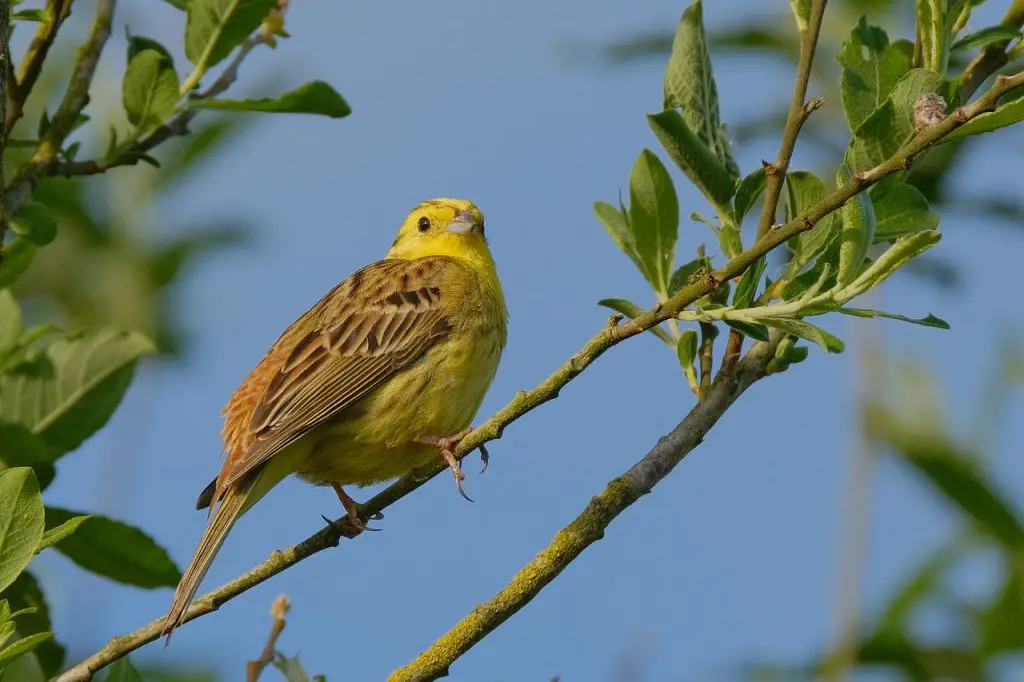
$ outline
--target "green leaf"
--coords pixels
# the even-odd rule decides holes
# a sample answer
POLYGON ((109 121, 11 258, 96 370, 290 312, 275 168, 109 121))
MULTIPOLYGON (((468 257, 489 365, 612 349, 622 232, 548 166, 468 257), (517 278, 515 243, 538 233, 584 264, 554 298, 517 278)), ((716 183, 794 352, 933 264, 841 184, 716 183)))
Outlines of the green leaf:
POLYGON ((25 21, 41 23, 45 23, 50 20, 46 11, 41 9, 26 9, 14 13, 11 17, 12 21, 25 21))
POLYGON ((733 300, 733 307, 738 308, 742 308, 749 307, 755 297, 759 283, 766 267, 766 258, 760 257, 744 272, 736 288, 733 300))
POLYGON ((2 258, 0 258, 0 289, 7 287, 15 281, 27 269, 35 254, 37 247, 25 238, 17 236, 8 243, 3 246, 2 258))
POLYGON ((166 2, 176 8, 183 11, 187 10, 187 4, 186 0, 163 0, 166 2))
POLYGON ((772 327, 812 342, 820 346, 830 353, 842 353, 846 346, 840 339, 820 328, 805 321, 786 317, 767 316, 758 318, 758 321, 767 326, 772 327))
POLYGON ((18 576, 29 563, 42 536, 44 525, 43 506, 38 483, 33 471, 26 467, 17 467, 0 472, 0 592, 4 591, 18 576))
POLYGON ((977 628, 980 641, 977 648, 979 656, 989 659, 1003 653, 1018 653, 1024 646, 1024 627, 1022 627, 1020 615, 1024 610, 1024 568, 1019 558, 1015 561, 1006 561, 1006 579, 999 593, 992 602, 984 607, 977 616, 977 628))
POLYGON ((299 654, 292 658, 287 657, 277 651, 275 660, 273 662, 273 666, 282 673, 285 678, 286 682, 310 682, 309 676, 299 660, 299 654))
POLYGON ((673 109, 654 114, 648 114, 647 119, 654 133, 672 160, 715 207, 726 207, 733 194, 735 187, 735 180, 726 167, 693 132, 680 114, 673 109))
POLYGON ((723 128, 720 122, 717 90, 714 79, 703 21, 701 0, 695 0, 684 12, 676 32, 670 57, 664 76, 664 109, 669 110, 681 109, 682 116, 687 126, 721 163, 734 179, 739 179, 739 170, 732 158, 723 128))
POLYGON ((800 297, 811 287, 817 284, 822 275, 825 265, 830 268, 820 290, 826 291, 834 288, 838 268, 839 252, 839 239, 834 239, 825 251, 819 256, 810 269, 786 281, 781 286, 781 295, 783 299, 788 301, 800 297))
POLYGON ((803 32, 807 29, 810 16, 811 6, 811 0, 788 0, 797 25, 799 32, 803 32))
POLYGON ((682 332, 676 345, 677 349, 677 356, 681 366, 685 369, 692 368, 697 353, 698 341, 696 330, 691 329, 687 329, 682 332))
POLYGON ((13 294, 7 289, 2 289, 0 293, 0 350, 5 350, 12 347, 17 341, 22 331, 22 317, 20 307, 13 294))
POLYGON ((931 314, 924 318, 912 318, 901 315, 888 313, 874 310, 840 307, 835 309, 841 313, 853 316, 867 318, 875 318, 877 317, 902 321, 914 324, 942 329, 950 329, 949 323, 931 314))
POLYGON ((1023 37, 1020 28, 998 25, 985 28, 966 35, 954 43, 951 48, 952 52, 983 48, 995 42, 1010 41, 1023 37))
POLYGON ((22 205, 11 223, 12 230, 36 246, 44 246, 50 243, 57 237, 57 219, 46 206, 38 202, 30 201, 22 205))
POLYGON ((201 99, 191 100, 188 105, 190 109, 209 109, 227 111, 242 111, 276 113, 291 113, 324 115, 333 118, 342 118, 352 113, 347 101, 327 83, 317 80, 305 84, 293 90, 273 98, 244 99, 240 100, 212 99, 201 99))
POLYGON ((151 341, 136 332, 123 332, 107 329, 93 329, 70 334, 48 346, 39 356, 13 368, 0 377, 0 421, 23 425, 48 443, 52 459, 76 448, 87 438, 104 425, 116 408, 130 383, 136 362, 140 356, 155 350, 151 341))
POLYGON ((869 192, 876 220, 874 238, 875 243, 890 241, 905 235, 924 230, 935 230, 939 223, 939 215, 930 212, 927 200, 918 188, 891 177, 871 188, 869 192))
POLYGON ((44 642, 53 638, 53 632, 45 632, 27 636, 0 650, 0 671, 25 654, 31 651, 44 642))
MULTIPOLYGON (((876 227, 874 209, 868 193, 860 192, 845 203, 841 208, 842 227, 840 233, 840 246, 839 269, 837 275, 837 281, 840 286, 844 286, 854 280, 858 275, 869 248, 873 244, 876 227)), ((846 164, 841 164, 837 174, 837 185, 842 188, 853 179, 846 164)))
POLYGON ((930 594, 934 594, 940 580, 964 554, 963 540, 957 539, 944 545, 934 552, 913 571, 910 576, 888 601, 879 622, 879 630, 904 633, 911 623, 910 618, 915 610, 930 594))
POLYGON ((239 45, 258 28, 276 4, 276 0, 187 0, 187 17, 185 35, 185 55, 192 63, 208 69, 221 62, 239 45))
MULTIPOLYGON (((92 515, 87 524, 82 524, 74 534, 65 537, 55 548, 83 568, 118 582, 145 588, 175 587, 182 575, 165 550, 154 542, 147 534, 137 528, 101 515, 92 515)), ((55 507, 46 507, 46 519, 51 526, 58 526, 84 514, 55 507)))
MULTIPOLYGON (((47 633, 53 630, 48 606, 39 584, 30 572, 24 570, 14 582, 4 591, 4 595, 9 599, 12 607, 17 610, 34 609, 32 613, 26 613, 19 617, 16 625, 18 633, 23 636, 41 633, 47 633)), ((56 675, 62 668, 66 654, 65 648, 54 638, 43 642, 35 649, 34 654, 42 671, 47 679, 56 675)))
POLYGON ((946 88, 946 82, 940 74, 924 69, 911 69, 894 87, 888 99, 865 119, 857 129, 846 155, 846 161, 852 170, 865 171, 883 162, 895 154, 914 135, 914 107, 918 99, 925 93, 940 93, 946 88))
POLYGON ((763 325, 734 320, 725 320, 726 324, 742 334, 755 340, 765 342, 769 341, 769 333, 767 328, 763 325))
POLYGON ((946 73, 949 61, 949 32, 946 25, 945 16, 947 0, 917 0, 917 35, 920 41, 922 60, 922 65, 926 68, 941 74, 946 73))
POLYGON ((595 215, 619 249, 627 255, 639 270, 643 273, 643 265, 637 255, 628 219, 628 215, 624 215, 619 209, 605 202, 597 201, 594 205, 595 215))
POLYGON ((173 69, 173 57, 166 47, 157 41, 147 37, 137 35, 133 35, 128 38, 127 55, 128 64, 140 53, 147 50, 153 50, 164 56, 168 62, 170 62, 173 69))
POLYGON ((1019 553, 1024 547, 1024 526, 1012 502, 999 491, 995 481, 983 472, 974 456, 963 452, 937 427, 927 431, 910 429, 905 422, 881 407, 875 406, 867 409, 866 422, 869 433, 883 441, 939 493, 973 520, 976 527, 1009 549, 1019 553))
POLYGON ((764 192, 766 185, 766 176, 765 169, 761 167, 744 177, 737 187, 734 199, 734 206, 733 217, 737 227, 741 227, 745 217, 764 192))
POLYGON ((655 154, 645 148, 637 158, 630 175, 629 188, 630 203, 629 210, 629 222, 636 251, 643 265, 643 272, 656 292, 662 294, 667 293, 672 264, 675 258, 675 246, 678 232, 679 212, 678 201, 671 178, 664 166, 655 154))
POLYGON ((726 258, 730 259, 734 258, 743 251, 743 247, 740 234, 739 229, 729 224, 726 224, 717 230, 719 245, 726 258))
POLYGON ((1024 96, 1015 93, 1016 98, 1011 98, 999 106, 993 111, 979 115, 943 138, 940 142, 944 143, 975 135, 993 131, 1016 124, 1024 119, 1024 96))
POLYGON ((689 283, 691 277, 697 273, 703 267, 710 267, 710 261, 706 258, 697 258, 684 264, 677 268, 670 279, 668 295, 669 297, 673 296, 681 289, 689 283))
POLYGON ((74 533, 84 522, 92 518, 92 515, 83 515, 68 519, 68 520, 56 526, 46 529, 36 551, 37 553, 48 547, 55 545, 74 533))
POLYGON ((941 239, 941 233, 935 230, 929 230, 911 234, 900 238, 865 270, 858 275, 854 283, 860 294, 878 285, 890 276, 907 262, 938 243, 941 239))
POLYGON ((911 68, 911 58, 894 46, 889 44, 889 38, 882 28, 868 24, 863 16, 843 45, 838 60, 842 67, 841 84, 841 100, 851 130, 855 131, 872 112, 884 103, 897 83, 911 68))
POLYGON ((134 37, 129 42, 129 63, 122 82, 122 100, 129 121, 141 131, 148 130, 161 124, 172 115, 180 98, 179 91, 180 83, 171 57, 165 48, 148 38, 134 37))
MULTIPOLYGON (((786 242, 793 254, 792 266, 793 272, 799 272, 804 266, 826 250, 838 234, 840 226, 838 212, 833 212, 818 221, 810 230, 801 233, 786 242)), ((786 181, 786 191, 785 214, 787 223, 792 221, 823 199, 828 192, 823 182, 813 174, 805 171, 794 171, 787 174, 786 181)))
POLYGON ((44 440, 37 436, 21 425, 0 423, 0 466, 10 468, 27 466, 32 468, 35 473, 41 489, 45 490, 52 481, 55 475, 55 469, 50 460, 47 446, 44 440))
POLYGON ((104 682, 143 682, 142 677, 130 661, 129 657, 125 656, 114 663, 110 668, 104 682))
MULTIPOLYGON (((632 319, 647 312, 640 306, 626 299, 607 298, 599 301, 598 304, 611 309, 621 314, 630 319, 632 319)), ((670 335, 659 326, 654 326, 648 330, 668 345, 674 346, 675 342, 670 335)))

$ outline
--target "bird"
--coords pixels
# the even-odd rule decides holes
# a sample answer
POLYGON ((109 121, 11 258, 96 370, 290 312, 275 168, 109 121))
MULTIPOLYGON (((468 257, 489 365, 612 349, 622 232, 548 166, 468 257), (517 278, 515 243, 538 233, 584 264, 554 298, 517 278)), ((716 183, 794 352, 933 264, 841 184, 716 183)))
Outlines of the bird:
POLYGON ((199 496, 196 509, 209 509, 206 529, 178 585, 162 629, 167 645, 234 522, 291 473, 314 485, 333 487, 347 514, 342 523, 350 538, 367 528, 359 516, 359 507, 342 486, 363 486, 394 479, 441 456, 447 463, 462 494, 463 473, 452 451, 465 435, 494 378, 507 340, 508 310, 485 232, 484 216, 476 205, 465 199, 437 198, 420 203, 406 216, 385 258, 362 268, 341 282, 289 326, 232 394, 223 411, 224 423, 221 435, 225 457, 220 473, 199 496))

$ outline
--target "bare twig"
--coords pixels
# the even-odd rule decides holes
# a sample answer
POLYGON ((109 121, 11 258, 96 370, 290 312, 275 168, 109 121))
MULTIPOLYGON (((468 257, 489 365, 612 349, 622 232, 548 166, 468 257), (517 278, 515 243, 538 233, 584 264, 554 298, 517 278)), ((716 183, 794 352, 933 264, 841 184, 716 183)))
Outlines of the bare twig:
POLYGON ((703 402, 698 402, 673 430, 661 438, 652 449, 622 475, 612 480, 569 525, 560 530, 551 542, 500 591, 488 601, 479 605, 408 665, 394 671, 388 678, 389 682, 424 682, 446 676, 451 664, 528 603, 588 547, 604 537, 605 531, 614 519, 667 476, 684 457, 697 447, 723 414, 748 387, 763 377, 768 363, 772 358, 781 335, 776 334, 772 342, 755 344, 732 375, 720 374, 703 402))
POLYGON ((16 85, 9 90, 9 104, 4 116, 1 120, 5 122, 6 134, 10 135, 14 127, 24 112, 24 106, 34 87, 50 49, 64 20, 69 16, 72 0, 47 0, 45 8, 46 20, 39 25, 18 71, 16 85))
POLYGON ((266 643, 258 659, 247 662, 246 682, 257 682, 263 670, 273 662, 276 649, 276 643, 286 625, 286 615, 290 607, 290 602, 287 596, 283 594, 274 599, 270 611, 273 621, 272 627, 266 643))
MULTIPOLYGON (((819 98, 806 102, 806 92, 811 75, 816 48, 827 0, 812 0, 807 25, 800 30, 800 48, 794 89, 776 160, 772 163, 764 163, 766 182, 763 205, 755 238, 761 239, 772 227, 776 218, 782 188, 800 131, 810 114, 823 104, 819 98)), ((731 330, 726 345, 721 371, 730 372, 742 352, 743 336, 737 330, 731 330)))
MULTIPOLYGON (((517 392, 516 397, 460 442, 454 453, 459 460, 488 442, 499 438, 506 427, 537 407, 555 398, 564 387, 611 347, 677 315, 689 305, 712 292, 724 281, 740 275, 756 260, 793 237, 812 228, 817 222, 843 205, 847 200, 895 172, 906 170, 919 154, 974 117, 994 109, 998 100, 1005 92, 1024 85, 1024 72, 1011 77, 998 77, 992 87, 974 102, 958 109, 940 123, 917 134, 891 158, 867 171, 855 173, 851 181, 838 188, 788 223, 772 230, 717 271, 688 284, 668 300, 643 314, 617 325, 606 325, 566 362, 533 390, 517 392)), ((337 546, 340 540, 337 530, 329 526, 300 543, 282 551, 275 552, 265 561, 241 576, 195 600, 187 611, 184 623, 216 610, 223 604, 304 559, 328 548, 337 546)), ((159 637, 164 623, 162 617, 131 633, 111 640, 107 645, 60 676, 57 682, 86 682, 97 671, 159 637)), ((404 477, 361 506, 360 517, 364 521, 415 490, 448 468, 434 465, 404 477)), ((708 400, 702 410, 713 409, 713 400, 708 400)))

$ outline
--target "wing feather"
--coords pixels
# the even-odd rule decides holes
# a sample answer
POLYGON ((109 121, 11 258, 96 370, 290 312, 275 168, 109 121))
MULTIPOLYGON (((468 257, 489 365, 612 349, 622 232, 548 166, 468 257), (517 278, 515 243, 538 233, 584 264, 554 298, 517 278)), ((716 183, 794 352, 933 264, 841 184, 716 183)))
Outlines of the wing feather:
MULTIPOLYGON (((452 330, 445 313, 440 285, 447 259, 432 258, 410 261, 388 260, 377 263, 350 277, 303 317, 315 317, 314 328, 295 342, 249 415, 245 444, 226 463, 218 489, 225 490, 313 428, 342 411, 416 360, 452 330)), ((302 318, 292 328, 302 329, 302 318)), ((285 341, 288 331, 277 344, 285 341)))

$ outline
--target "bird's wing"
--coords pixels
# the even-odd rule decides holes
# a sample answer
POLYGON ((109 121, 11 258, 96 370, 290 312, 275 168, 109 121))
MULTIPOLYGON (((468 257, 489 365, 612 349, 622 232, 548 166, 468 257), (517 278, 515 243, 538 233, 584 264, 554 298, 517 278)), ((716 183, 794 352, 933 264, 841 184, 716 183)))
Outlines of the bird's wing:
MULTIPOLYGON (((249 444, 227 462, 218 489, 223 491, 319 424, 349 406, 402 369, 419 359, 430 348, 452 330, 443 310, 440 284, 447 258, 426 258, 408 261, 386 260, 371 265, 351 277, 304 315, 315 318, 312 329, 296 341, 253 410, 248 424, 249 444)), ((302 318, 292 328, 302 328, 302 318)))

